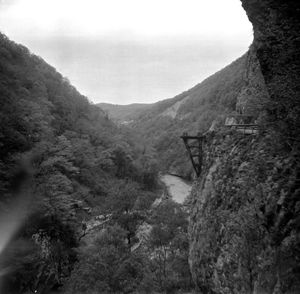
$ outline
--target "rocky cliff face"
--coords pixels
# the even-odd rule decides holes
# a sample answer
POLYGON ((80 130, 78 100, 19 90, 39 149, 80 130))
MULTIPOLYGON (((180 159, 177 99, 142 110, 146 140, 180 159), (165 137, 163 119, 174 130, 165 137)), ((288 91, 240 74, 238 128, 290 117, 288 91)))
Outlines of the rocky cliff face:
POLYGON ((296 17, 300 6, 294 1, 270 1, 242 0, 243 5, 254 28, 254 41, 252 49, 258 61, 249 61, 250 79, 247 87, 243 89, 236 108, 249 104, 248 98, 254 96, 256 103, 262 105, 255 110, 257 117, 262 117, 261 122, 262 131, 257 135, 246 136, 236 132, 220 128, 207 135, 203 147, 204 156, 203 171, 192 192, 190 225, 189 229, 190 241, 190 265, 194 281, 200 293, 300 293, 299 222, 300 203, 299 198, 299 138, 297 134, 299 130, 299 46, 297 47, 299 27, 296 17), (256 86, 255 77, 258 73, 258 63, 267 88, 265 93, 258 91, 256 96, 254 89, 260 89, 256 86), (242 94, 252 92, 247 98, 242 94))
POLYGON ((300 110, 300 104, 299 97, 300 91, 299 87, 300 81, 300 40, 299 36, 300 26, 300 6, 299 1, 291 0, 241 0, 243 6, 253 26, 254 34, 254 41, 253 45, 256 52, 272 103, 267 108, 269 116, 269 120, 274 123, 276 129, 280 129, 285 134, 287 139, 291 139, 297 135, 300 126, 298 117, 300 110))
POLYGON ((297 214, 299 214, 299 189, 296 184, 297 173, 296 168, 296 155, 280 153, 272 147, 273 138, 268 136, 263 139, 259 136, 246 136, 233 131, 219 130, 217 134, 209 134, 204 145, 204 170, 199 181, 194 187, 192 194, 190 229, 190 264, 194 279, 199 289, 204 293, 281 293, 274 290, 280 288, 283 293, 296 293, 299 270, 298 264, 299 244, 297 240, 297 214))
POLYGON ((260 116, 265 115, 265 109, 270 100, 269 94, 267 90, 266 84, 264 78, 262 74, 260 63, 257 57, 256 51, 253 45, 252 45, 247 53, 245 69, 244 76, 244 85, 241 90, 237 97, 236 106, 236 112, 242 114, 253 116, 254 119, 259 119, 260 116))

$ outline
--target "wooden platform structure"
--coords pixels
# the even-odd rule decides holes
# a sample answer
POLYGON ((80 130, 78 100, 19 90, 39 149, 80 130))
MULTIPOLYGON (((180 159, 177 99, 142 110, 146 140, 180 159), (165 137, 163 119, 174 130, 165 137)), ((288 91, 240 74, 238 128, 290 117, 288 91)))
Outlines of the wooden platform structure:
MULTIPOLYGON (((205 136, 199 132, 197 135, 189 135, 186 131, 181 137, 184 143, 187 150, 194 169, 198 178, 201 174, 203 162, 203 143, 205 136)), ((254 122, 253 116, 241 114, 235 114, 228 116, 225 123, 225 127, 233 129, 245 135, 255 135, 259 133, 259 126, 254 122)))
POLYGON ((233 124, 231 125, 227 125, 226 127, 237 130, 239 132, 244 134, 245 135, 253 135, 258 134, 259 129, 257 124, 233 124))
POLYGON ((233 129, 245 135, 253 135, 258 134, 259 128, 257 124, 256 123, 252 123, 253 121, 253 116, 240 114, 236 114, 238 115, 232 115, 228 117, 227 118, 225 124, 226 127, 233 129))
POLYGON ((187 150, 197 177, 199 177, 201 173, 202 169, 202 156, 203 158, 202 149, 202 144, 204 136, 203 136, 199 133, 196 135, 188 135, 188 133, 184 133, 181 137, 184 143, 187 150))

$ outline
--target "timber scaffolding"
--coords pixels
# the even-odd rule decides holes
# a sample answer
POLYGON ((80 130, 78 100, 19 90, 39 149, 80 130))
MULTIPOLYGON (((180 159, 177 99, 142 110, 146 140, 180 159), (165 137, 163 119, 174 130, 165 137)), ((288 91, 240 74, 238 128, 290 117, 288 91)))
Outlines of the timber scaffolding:
MULTIPOLYGON (((206 134, 197 133, 197 135, 190 135, 185 131, 181 137, 183 141, 187 150, 194 169, 197 177, 201 175, 203 160, 203 142, 206 134)), ((232 115, 226 119, 225 123, 225 127, 233 129, 245 135, 257 135, 259 131, 259 126, 255 123, 250 122, 254 120, 252 116, 244 115, 232 115)))
POLYGON ((181 137, 182 138, 189 155, 191 161, 194 169, 196 173, 197 177, 199 177, 201 173, 202 169, 203 154, 202 153, 202 145, 204 137, 204 136, 199 133, 195 136, 187 135, 189 134, 185 132, 181 137))

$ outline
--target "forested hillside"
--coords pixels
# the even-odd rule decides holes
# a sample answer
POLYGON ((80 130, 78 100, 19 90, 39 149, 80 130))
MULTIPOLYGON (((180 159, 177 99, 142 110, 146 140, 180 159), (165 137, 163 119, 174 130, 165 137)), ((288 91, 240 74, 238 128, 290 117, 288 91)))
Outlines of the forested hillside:
MULTIPOLYGON (((138 240, 135 235, 138 227, 145 219, 146 213, 157 196, 157 164, 154 155, 135 143, 135 138, 125 130, 120 129, 108 119, 104 112, 92 104, 73 87, 62 75, 40 58, 34 55, 26 48, 11 41, 1 33, 0 38, 0 136, 1 143, 0 166, 0 187, 1 191, 0 206, 1 224, 0 263, 2 287, 1 293, 22 293, 29 291, 42 293, 64 287, 71 293, 111 292, 120 291, 131 293, 138 287, 142 287, 146 271, 150 270, 146 265, 148 261, 140 253, 131 254, 130 249, 138 240), (102 272, 102 277, 92 275, 98 262, 106 265, 109 272, 102 272), (107 233, 100 234, 102 228, 97 220, 98 215, 100 220, 105 219, 107 233), (103 244, 107 247, 98 251, 103 244), (93 251, 88 245, 94 244, 93 251)), ((147 282, 151 283, 153 276, 147 274, 147 282)), ((152 273, 160 268, 153 264, 152 273)), ((187 266, 187 251, 185 250, 185 262, 187 266)), ((157 223, 154 215, 153 224, 157 223)), ((161 284, 156 287, 166 287, 161 284)), ((187 225, 185 220, 185 234, 187 225)))
POLYGON ((125 178, 145 184, 143 178, 148 175, 143 173, 147 164, 150 173, 151 159, 140 154, 145 151, 142 146, 138 146, 134 143, 133 137, 113 124, 99 108, 91 104, 86 97, 82 96, 68 81, 40 58, 32 54, 24 47, 9 40, 1 34, 1 85, 1 171, 3 175, 1 179, 1 191, 5 199, 11 198, 11 188, 16 185, 20 172, 25 174, 26 170, 16 170, 16 166, 28 167, 23 163, 33 163, 32 168, 39 167, 44 169, 39 171, 34 170, 35 175, 47 178, 47 171, 57 170, 56 180, 70 178, 85 187, 83 192, 88 200, 95 192, 105 195, 105 181, 101 180, 102 176, 110 178, 125 178))
POLYGON ((70 82, 42 59, 0 33, 0 293, 15 294, 40 293, 88 294, 109 293, 197 293, 220 294, 299 293, 300 285, 299 201, 300 153, 299 118, 299 4, 291 0, 240 0, 254 28, 254 41, 246 54, 191 89, 173 98, 147 105, 141 104, 122 106, 106 104, 94 105, 74 88, 70 82), (173 173, 194 181, 191 193, 182 204, 173 201, 168 186, 162 186, 162 173, 173 173), (201 133, 201 173, 197 179, 193 173, 192 166, 180 137, 185 132, 192 134, 201 133), (255 132, 248 134, 224 125, 226 120, 239 113, 254 123, 255 132))

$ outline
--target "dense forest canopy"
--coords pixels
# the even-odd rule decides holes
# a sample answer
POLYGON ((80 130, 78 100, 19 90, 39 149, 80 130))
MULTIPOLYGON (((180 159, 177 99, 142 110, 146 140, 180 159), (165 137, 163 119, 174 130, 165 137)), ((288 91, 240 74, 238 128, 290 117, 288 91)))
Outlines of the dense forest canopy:
MULTIPOLYGON (((27 291, 47 293, 47 291, 64 287, 71 293, 91 293, 91 291, 115 291, 126 288, 126 293, 131 293, 140 287, 146 287, 156 277, 148 274, 145 282, 145 273, 150 270, 154 273, 160 270, 160 264, 148 259, 141 250, 131 253, 131 247, 137 244, 138 240, 136 233, 140 225, 151 220, 151 205, 159 193, 157 160, 153 151, 126 130, 115 125, 99 107, 95 106, 82 95, 59 73, 39 57, 33 54, 26 48, 9 40, 5 35, 0 34, 0 138, 1 142, 0 165, 1 178, 0 183, 1 196, 0 203, 2 230, 6 240, 1 241, 0 264, 1 269, 7 270, 4 280, 4 291, 11 293, 23 293, 27 291), (91 276, 97 261, 104 263, 114 275, 103 273, 103 279, 98 276, 91 276), (90 277, 90 283, 84 278, 87 273, 90 277), (115 272, 115 266, 121 266, 120 271, 115 272), (99 219, 104 220, 105 226, 101 226, 99 219), (99 246, 105 246, 102 252, 99 246), (88 244, 95 246, 90 248, 88 244)), ((164 279, 156 283, 158 289, 168 287, 180 287, 176 281, 169 282, 169 275, 165 275, 164 279)), ((184 277, 186 287, 190 287, 190 277, 184 277)), ((182 262, 187 265, 187 248, 182 262)), ((170 266, 170 272, 175 273, 177 268, 170 266)), ((188 226, 183 218, 183 226, 188 226)))

